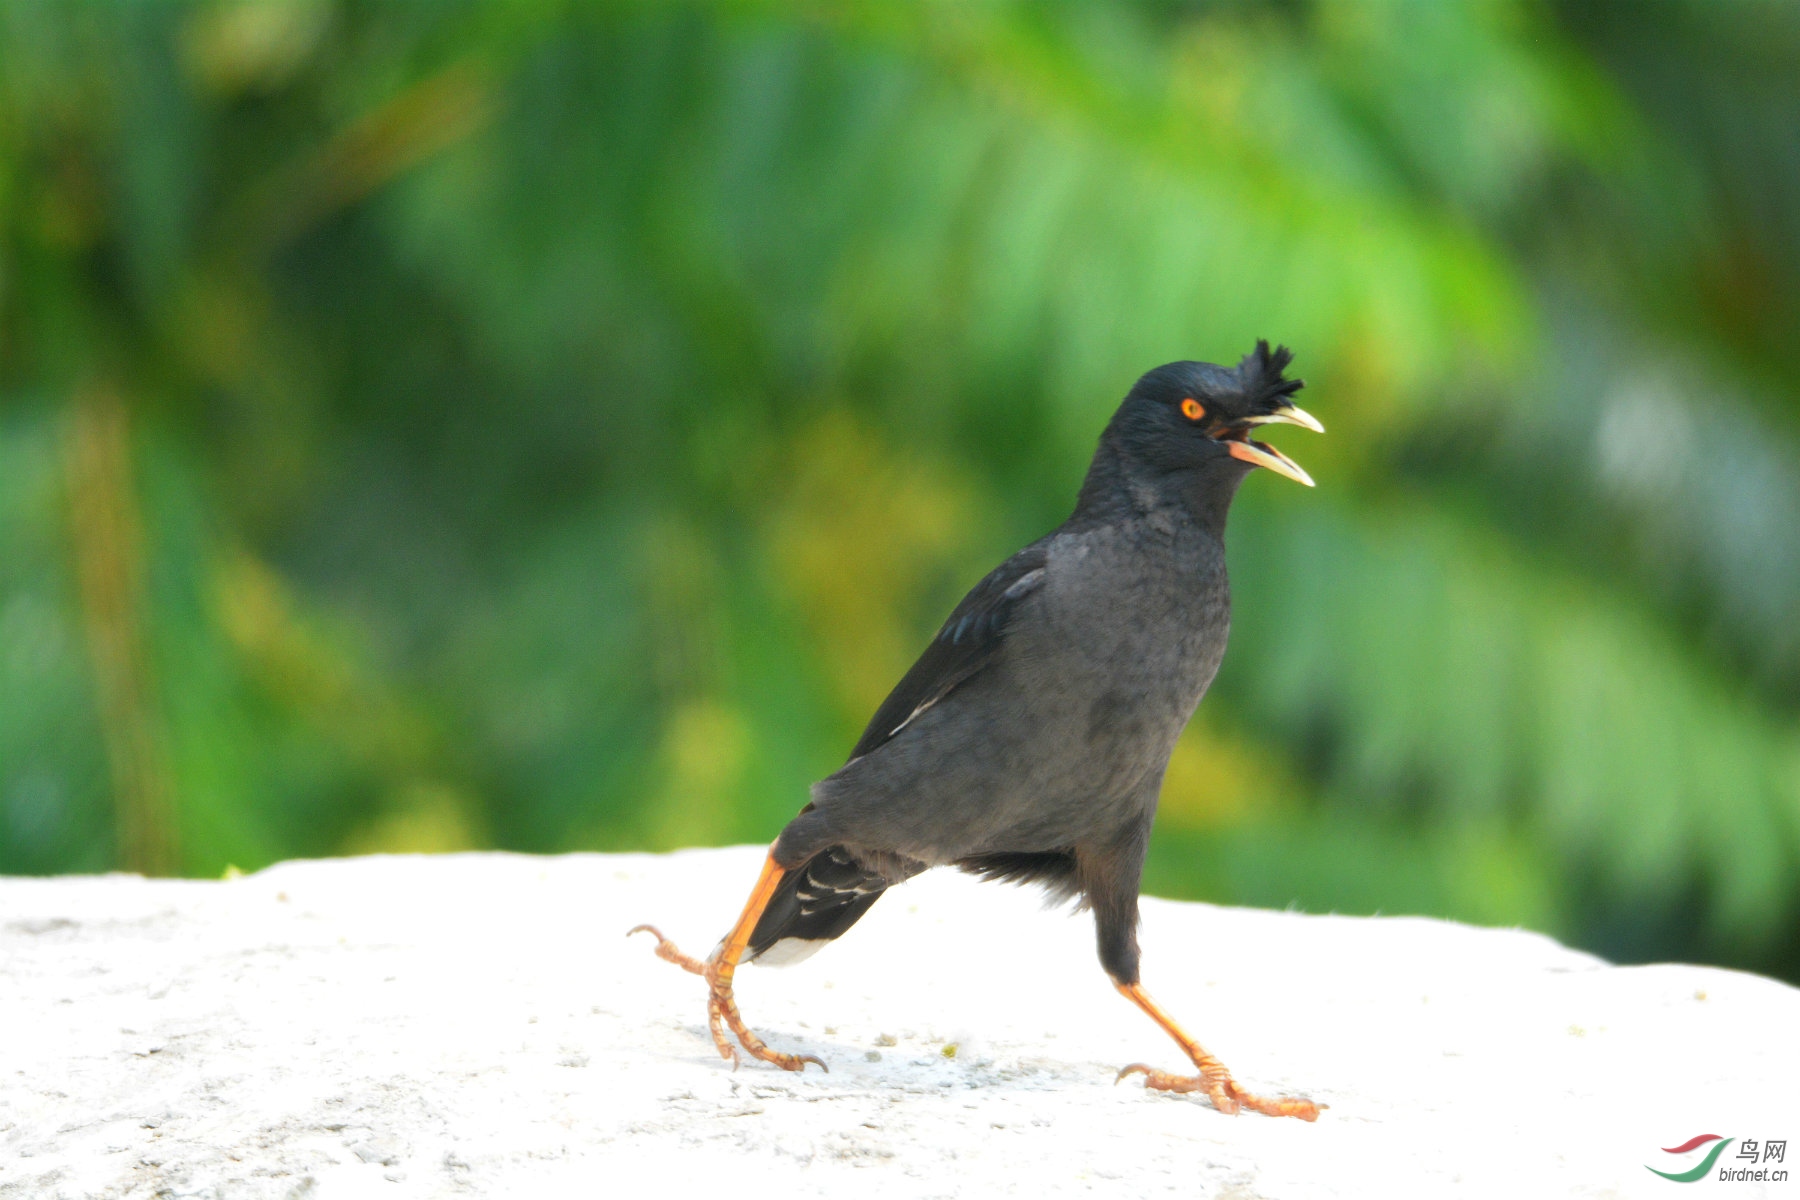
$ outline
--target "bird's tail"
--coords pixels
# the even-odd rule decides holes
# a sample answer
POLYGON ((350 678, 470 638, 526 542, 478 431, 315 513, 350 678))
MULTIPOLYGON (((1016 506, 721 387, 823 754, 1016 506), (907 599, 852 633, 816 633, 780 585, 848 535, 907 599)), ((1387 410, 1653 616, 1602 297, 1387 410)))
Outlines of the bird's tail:
POLYGON ((863 916, 894 880, 859 864, 844 846, 829 846, 784 875, 751 934, 744 961, 761 961, 764 965, 783 966, 801 961, 845 932, 863 916))

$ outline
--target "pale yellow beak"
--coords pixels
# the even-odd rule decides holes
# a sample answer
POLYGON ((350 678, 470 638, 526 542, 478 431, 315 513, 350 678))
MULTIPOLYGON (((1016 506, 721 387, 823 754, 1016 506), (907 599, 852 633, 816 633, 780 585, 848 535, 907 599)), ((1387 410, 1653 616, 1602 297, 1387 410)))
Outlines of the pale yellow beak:
POLYGON ((1304 469, 1273 447, 1266 444, 1246 441, 1231 441, 1226 443, 1228 451, 1232 456, 1256 466, 1265 467, 1308 487, 1316 486, 1314 481, 1304 469))
MULTIPOLYGON (((1247 439, 1226 441, 1227 449, 1232 456, 1256 466, 1265 467, 1308 487, 1315 486, 1314 481, 1306 471, 1278 450, 1264 443, 1251 441, 1247 439)), ((1273 423, 1291 424, 1320 433, 1325 432, 1324 427, 1315 417, 1295 406, 1289 405, 1276 412, 1242 419, 1237 425, 1253 427, 1273 423)))
POLYGON ((1321 434, 1325 432, 1324 426, 1314 416, 1295 406, 1289 406, 1274 413, 1246 418, 1241 423, 1253 426, 1271 423, 1287 423, 1305 428, 1321 434))

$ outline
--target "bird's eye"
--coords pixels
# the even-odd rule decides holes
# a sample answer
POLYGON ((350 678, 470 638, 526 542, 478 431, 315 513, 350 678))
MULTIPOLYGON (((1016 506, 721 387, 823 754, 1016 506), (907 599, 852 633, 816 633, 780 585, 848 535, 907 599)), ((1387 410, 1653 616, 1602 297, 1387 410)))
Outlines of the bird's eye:
POLYGON ((1205 416, 1205 408, 1201 403, 1191 397, 1184 399, 1181 403, 1181 412, 1188 420, 1197 422, 1205 416))

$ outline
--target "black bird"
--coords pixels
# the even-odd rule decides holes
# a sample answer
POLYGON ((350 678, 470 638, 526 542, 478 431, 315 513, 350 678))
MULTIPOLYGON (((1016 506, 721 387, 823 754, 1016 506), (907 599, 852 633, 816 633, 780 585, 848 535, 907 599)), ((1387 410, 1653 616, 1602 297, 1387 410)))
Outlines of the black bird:
POLYGON ((722 1056, 737 1060, 722 1023, 753 1056, 791 1071, 822 1060, 772 1051, 742 1022, 731 985, 739 959, 794 962, 844 933, 892 886, 930 867, 949 864, 988 879, 1039 883, 1094 910, 1100 962, 1117 987, 1180 1044, 1199 1073, 1181 1077, 1135 1063, 1118 1074, 1142 1073, 1153 1090, 1206 1092, 1217 1109, 1316 1119, 1318 1107, 1307 1099, 1265 1099, 1247 1091, 1143 991, 1139 983, 1138 904, 1141 870, 1164 772, 1174 744, 1215 675, 1226 647, 1230 606, 1223 538, 1229 505, 1246 474, 1259 465, 1311 487, 1311 477, 1280 452, 1249 437, 1259 426, 1277 422, 1324 430, 1290 399, 1304 382, 1282 376, 1292 354, 1262 342, 1233 369, 1199 361, 1166 364, 1139 378, 1106 427, 1071 516, 1059 528, 1010 557, 971 590, 876 713, 843 768, 812 787, 810 800, 774 842, 752 895, 736 924, 705 963, 684 954, 652 927, 660 956, 708 979, 710 1029, 722 1056))

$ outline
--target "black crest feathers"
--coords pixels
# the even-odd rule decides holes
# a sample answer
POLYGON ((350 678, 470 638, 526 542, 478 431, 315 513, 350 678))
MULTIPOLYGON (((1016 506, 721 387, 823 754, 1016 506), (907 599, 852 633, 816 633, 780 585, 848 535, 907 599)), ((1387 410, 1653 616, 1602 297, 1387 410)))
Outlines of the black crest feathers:
POLYGON ((1291 403, 1290 397, 1305 386, 1303 379, 1284 379, 1283 371, 1293 358, 1292 352, 1285 346, 1278 346, 1272 353, 1267 339, 1259 339, 1254 350, 1243 358, 1237 368, 1245 397, 1256 407, 1272 409, 1284 403, 1291 403))

